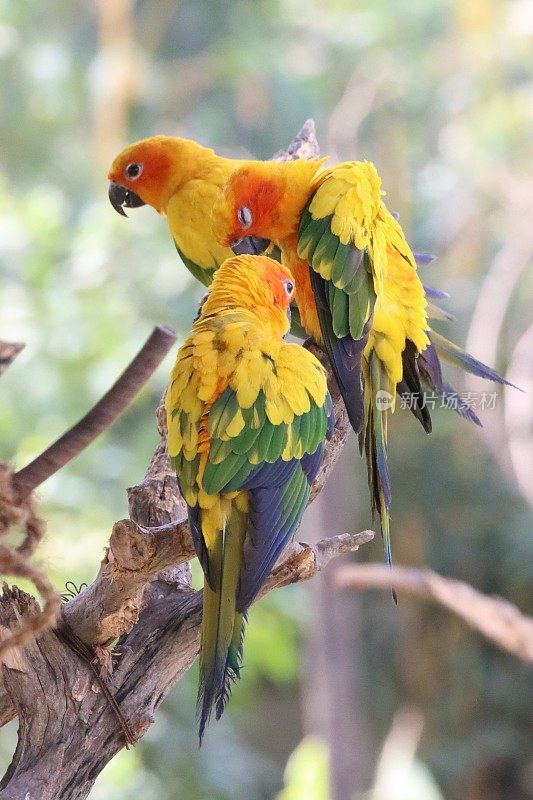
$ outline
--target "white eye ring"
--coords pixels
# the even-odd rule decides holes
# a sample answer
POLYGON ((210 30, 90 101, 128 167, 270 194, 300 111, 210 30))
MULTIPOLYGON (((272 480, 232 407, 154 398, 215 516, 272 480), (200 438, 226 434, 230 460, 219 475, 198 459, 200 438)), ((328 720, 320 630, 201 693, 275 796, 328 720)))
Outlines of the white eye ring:
POLYGON ((284 286, 287 297, 291 298, 293 296, 294 292, 294 283, 290 280, 288 279, 283 281, 283 286, 284 286))
POLYGON ((134 181, 138 179, 142 174, 144 165, 138 162, 132 162, 125 167, 124 172, 125 177, 130 181, 134 181))
POLYGON ((237 212, 237 218, 242 229, 247 230, 252 225, 253 219, 252 213, 249 207, 245 206, 239 208, 237 212))

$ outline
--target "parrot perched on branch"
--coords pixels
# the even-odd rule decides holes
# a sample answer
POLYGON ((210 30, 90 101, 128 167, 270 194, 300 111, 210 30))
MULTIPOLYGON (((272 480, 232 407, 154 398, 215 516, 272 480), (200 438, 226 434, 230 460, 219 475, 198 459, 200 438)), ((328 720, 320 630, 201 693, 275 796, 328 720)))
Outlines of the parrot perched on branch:
MULTIPOLYGON (((387 426, 389 410, 394 410, 396 392, 409 394, 412 399, 411 410, 429 434, 431 430, 430 413, 424 401, 422 382, 439 395, 451 389, 442 379, 440 357, 452 361, 464 369, 500 383, 506 382, 501 376, 429 329, 428 312, 438 315, 440 310, 427 301, 443 294, 424 287, 417 274, 416 261, 398 221, 383 203, 380 177, 371 162, 346 162, 324 170, 323 159, 291 162, 248 162, 235 170, 213 208, 213 226, 221 243, 239 253, 259 253, 272 242, 280 248, 283 262, 290 268, 295 280, 295 296, 304 330, 326 349, 354 431, 359 434, 361 450, 365 450, 373 511, 380 517, 387 563, 391 564, 389 512, 391 489, 387 458, 387 426)), ((479 424, 478 418, 470 408, 458 407, 458 412, 479 424)), ((432 260, 422 254, 420 261, 432 260)))
MULTIPOLYGON (((326 348, 351 420, 366 454, 373 509, 380 515, 388 562, 390 561, 389 532, 390 479, 387 464, 387 417, 394 404, 395 390, 411 397, 409 408, 429 433, 432 421, 421 389, 425 387, 438 394, 454 392, 452 387, 443 379, 440 358, 486 379, 504 383, 504 378, 429 328, 427 316, 447 317, 433 302, 446 295, 421 284, 414 263, 427 264, 433 257, 411 252, 398 222, 381 200, 380 180, 373 165, 354 161, 323 170, 323 159, 279 163, 229 160, 190 140, 159 135, 131 144, 116 157, 109 172, 109 200, 118 212, 148 204, 166 216, 172 236, 184 264, 199 281, 208 287, 219 265, 232 254, 229 244, 242 239, 236 246, 255 254, 264 251, 271 241, 281 247, 283 259, 294 274, 298 310, 306 331, 326 348)), ((476 424, 481 424, 472 408, 460 403, 453 409, 476 424)))
POLYGON ((218 720, 229 695, 231 681, 239 678, 244 624, 248 610, 280 554, 297 529, 308 501, 311 485, 322 461, 325 439, 333 434, 333 412, 323 367, 307 349, 283 340, 289 328, 288 308, 294 293, 293 279, 287 268, 266 257, 241 256, 228 259, 218 270, 188 339, 178 353, 165 400, 168 426, 168 450, 188 512, 193 542, 205 576, 204 585, 198 704, 200 742, 213 707, 218 720))

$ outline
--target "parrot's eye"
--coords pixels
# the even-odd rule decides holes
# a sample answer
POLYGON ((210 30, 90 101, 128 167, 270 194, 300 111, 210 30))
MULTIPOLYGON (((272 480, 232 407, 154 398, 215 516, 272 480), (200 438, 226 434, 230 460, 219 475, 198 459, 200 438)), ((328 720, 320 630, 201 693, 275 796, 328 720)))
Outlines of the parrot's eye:
POLYGON ((252 213, 249 207, 244 206, 239 209, 237 213, 237 218, 243 230, 249 229, 252 224, 253 218, 252 213))
POLYGON ((131 180, 135 180, 139 178, 142 173, 143 169, 143 164, 135 162, 127 165, 124 171, 125 177, 131 180))
POLYGON ((283 283, 285 290, 286 293, 288 298, 291 298, 294 292, 294 285, 292 281, 290 280, 284 280, 283 283))

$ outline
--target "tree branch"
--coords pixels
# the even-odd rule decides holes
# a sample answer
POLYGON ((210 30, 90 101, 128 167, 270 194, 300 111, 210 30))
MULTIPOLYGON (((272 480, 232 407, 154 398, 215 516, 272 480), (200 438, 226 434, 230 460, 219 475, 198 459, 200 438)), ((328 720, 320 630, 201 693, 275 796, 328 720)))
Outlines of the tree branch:
MULTIPOLYGON (((25 621, 10 632, 2 631, 0 637, 0 656, 7 648, 22 644, 30 637, 55 624, 60 603, 60 599, 44 572, 40 569, 31 565, 28 560, 44 534, 44 523, 38 517, 31 493, 33 489, 76 455, 119 416, 151 375, 176 339, 175 334, 169 329, 160 327, 155 329, 141 350, 114 385, 84 418, 26 467, 13 475, 9 464, 0 463, 0 535, 4 535, 14 527, 24 528, 25 534, 22 543, 15 549, 9 546, 0 546, 0 568, 3 574, 23 577, 33 582, 44 601, 43 610, 29 616, 25 621)), ((0 352, 9 363, 23 346, 0 344, 0 352)))
POLYGON ((0 341, 0 374, 1 376, 13 362, 18 355, 24 348, 26 344, 20 343, 13 343, 2 341, 0 341))
MULTIPOLYGON (((103 695, 97 691, 90 668, 81 660, 51 631, 46 631, 42 636, 26 645, 23 650, 6 652, 2 669, 5 686, 16 707, 20 722, 18 745, 9 769, 0 785, 0 800, 19 800, 29 794, 42 800, 81 800, 87 796, 95 779, 104 766, 125 745, 124 732, 103 695), (86 747, 89 728, 91 747, 86 747)), ((173 686, 191 666, 198 652, 201 617, 201 593, 188 589, 155 598, 140 616, 138 623, 119 645, 119 660, 110 682, 121 711, 134 735, 139 739, 152 723, 155 711, 173 686)), ((336 555, 355 550, 373 537, 372 531, 351 535, 345 534, 318 543, 315 547, 299 544, 291 545, 263 588, 262 596, 273 589, 313 577, 336 555)), ((35 600, 19 590, 6 588, 0 602, 0 617, 7 626, 26 614, 35 613, 35 600)))
POLYGON ((336 587, 362 591, 374 588, 389 590, 392 584, 399 593, 404 592, 422 599, 432 601, 447 608, 490 641, 524 661, 533 664, 533 618, 524 615, 512 604, 502 598, 486 596, 465 582, 443 577, 429 569, 423 569, 394 566, 392 570, 384 565, 375 564, 341 566, 332 574, 331 581, 336 587))
POLYGON ((158 326, 153 331, 149 338, 137 355, 111 388, 82 419, 28 465, 13 475, 13 485, 20 498, 24 498, 32 491, 76 456, 120 416, 152 374, 169 351, 176 339, 175 333, 169 328, 158 326))
POLYGON ((272 158, 273 161, 285 161, 316 158, 320 155, 320 149, 316 137, 315 123, 313 119, 308 119, 303 124, 300 130, 286 149, 278 151, 272 158))

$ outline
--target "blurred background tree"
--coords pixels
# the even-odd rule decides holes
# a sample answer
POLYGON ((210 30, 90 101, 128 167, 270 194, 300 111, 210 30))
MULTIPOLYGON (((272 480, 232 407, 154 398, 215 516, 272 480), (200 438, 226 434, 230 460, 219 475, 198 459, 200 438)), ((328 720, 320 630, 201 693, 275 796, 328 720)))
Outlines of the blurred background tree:
MULTIPOLYGON (((398 210, 412 245, 440 256, 422 277, 452 294, 453 337, 505 372, 530 394, 509 391, 482 415, 485 427, 481 433, 446 411, 436 412, 433 436, 425 438, 404 411, 394 419, 391 453, 394 488, 394 547, 397 563, 426 564, 533 611, 531 503, 533 499, 531 290, 533 162, 532 0, 326 0, 228 0, 114 0, 110 2, 0 0, 0 271, 0 337, 27 341, 27 350, 3 379, 0 436, 7 457, 22 465, 77 418, 107 388, 156 322, 169 324, 185 334, 202 290, 179 264, 163 221, 147 208, 131 211, 129 222, 119 218, 108 205, 106 174, 111 157, 128 141, 161 132, 191 137, 228 155, 266 157, 287 143, 306 117, 315 117, 321 149, 334 159, 367 158, 378 164, 390 207, 398 210)), ((254 800, 262 798, 321 800, 526 800, 533 797, 533 679, 526 667, 484 643, 443 611, 401 598, 397 609, 385 593, 357 597, 316 582, 275 593, 253 609, 247 637, 245 670, 222 722, 212 726, 199 752, 194 721, 195 674, 178 685, 146 738, 133 752, 120 754, 101 775, 92 798, 254 800)), ((113 521, 127 514, 124 487, 138 480, 156 440, 153 416, 172 358, 118 425, 40 491, 49 533, 40 555, 59 590, 68 578, 78 582, 93 578, 113 521)), ((300 539, 369 525, 365 476, 354 446, 346 450, 337 475, 305 520, 300 539)), ((13 723, 0 731, 1 761, 8 763, 15 740, 13 723)), ((381 559, 380 542, 364 549, 365 558, 381 559)))

